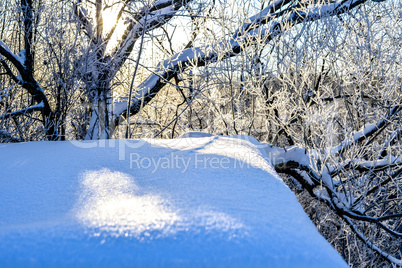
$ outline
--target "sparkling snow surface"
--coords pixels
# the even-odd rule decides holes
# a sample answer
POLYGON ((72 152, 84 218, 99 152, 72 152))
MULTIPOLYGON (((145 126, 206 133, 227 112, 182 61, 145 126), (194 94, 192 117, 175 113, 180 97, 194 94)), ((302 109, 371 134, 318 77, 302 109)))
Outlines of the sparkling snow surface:
POLYGON ((338 254, 317 231, 294 196, 269 164, 262 145, 250 137, 219 137, 200 134, 189 134, 176 140, 122 140, 77 142, 36 142, 0 145, 0 267, 31 266, 77 266, 219 267, 346 267, 345 263, 338 254))

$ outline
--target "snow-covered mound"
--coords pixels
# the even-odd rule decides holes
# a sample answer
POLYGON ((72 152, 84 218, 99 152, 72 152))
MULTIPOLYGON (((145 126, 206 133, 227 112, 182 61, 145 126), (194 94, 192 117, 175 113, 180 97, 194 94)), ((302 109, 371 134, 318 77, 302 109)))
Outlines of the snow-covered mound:
POLYGON ((294 196, 266 160, 267 156, 254 140, 203 135, 189 135, 173 140, 120 140, 81 142, 37 142, 0 145, 0 267, 31 266, 98 266, 195 267, 342 267, 347 266, 338 254, 317 231, 294 196))

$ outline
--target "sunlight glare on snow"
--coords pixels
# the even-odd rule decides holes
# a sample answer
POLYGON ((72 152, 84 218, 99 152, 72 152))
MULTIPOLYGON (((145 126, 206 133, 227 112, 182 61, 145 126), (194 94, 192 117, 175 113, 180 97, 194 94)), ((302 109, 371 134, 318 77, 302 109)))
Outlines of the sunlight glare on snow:
POLYGON ((138 236, 147 231, 152 231, 156 230, 168 232, 169 227, 180 218, 174 213, 169 211, 163 199, 156 195, 137 195, 138 188, 134 183, 132 177, 120 172, 113 172, 107 169, 99 171, 89 171, 84 174, 82 182, 82 190, 77 215, 78 219, 85 225, 89 227, 99 228, 103 232, 116 236, 138 236))
POLYGON ((226 214, 209 207, 188 207, 185 205, 179 209, 175 208, 160 196, 151 194, 141 194, 140 188, 134 183, 134 179, 129 175, 119 172, 114 172, 108 169, 103 169, 99 171, 88 171, 83 175, 81 183, 81 191, 78 204, 75 210, 75 215, 85 227, 94 228, 93 236, 104 235, 116 237, 122 236, 139 238, 148 237, 153 238, 173 235, 180 231, 187 231, 192 230, 198 232, 201 230, 224 232, 231 238, 235 232, 238 236, 241 229, 241 233, 246 234, 242 223, 226 214), (179 212, 187 211, 182 217, 179 212))

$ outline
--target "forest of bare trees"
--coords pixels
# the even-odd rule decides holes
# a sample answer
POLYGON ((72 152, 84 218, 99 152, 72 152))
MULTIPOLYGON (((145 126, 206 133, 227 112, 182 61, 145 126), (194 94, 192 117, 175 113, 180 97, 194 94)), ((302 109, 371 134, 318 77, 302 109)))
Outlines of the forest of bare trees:
POLYGON ((397 0, 326 0, 318 1, 281 0, 265 1, 167 0, 145 1, 119 0, 12 0, 0 0, 0 142, 129 138, 175 138, 189 131, 201 131, 219 135, 245 134, 254 137, 263 144, 277 172, 281 174, 320 231, 352 267, 402 267, 402 166, 401 161, 402 111, 402 2, 397 0))

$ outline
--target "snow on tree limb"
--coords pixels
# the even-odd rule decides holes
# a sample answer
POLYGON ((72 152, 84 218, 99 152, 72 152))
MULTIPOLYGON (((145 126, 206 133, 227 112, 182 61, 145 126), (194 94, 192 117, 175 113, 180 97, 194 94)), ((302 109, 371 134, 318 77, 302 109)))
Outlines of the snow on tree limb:
MULTIPOLYGON (((358 205, 362 198, 353 199, 352 195, 349 197, 345 192, 341 192, 339 185, 332 177, 327 168, 320 169, 318 162, 318 152, 313 150, 311 151, 301 147, 293 146, 286 148, 280 148, 270 145, 266 145, 265 149, 268 154, 275 169, 279 173, 284 173, 289 175, 296 179, 310 195, 322 201, 326 204, 338 215, 349 222, 347 223, 363 242, 368 242, 367 238, 359 231, 351 219, 359 221, 366 222, 374 224, 392 236, 398 238, 402 238, 402 233, 392 229, 383 222, 389 220, 400 218, 402 217, 402 213, 389 214, 378 216, 380 217, 367 215, 366 211, 357 209, 358 205)), ((402 260, 396 258, 385 252, 375 245, 370 242, 370 247, 393 264, 401 265, 402 260)), ((400 164, 400 158, 393 160, 400 164)))
POLYGON ((384 157, 386 154, 387 149, 388 151, 389 146, 391 146, 398 138, 401 135, 402 131, 402 127, 400 127, 394 131, 390 136, 386 142, 385 142, 381 151, 380 150, 379 158, 384 157))
MULTIPOLYGON (((10 78, 27 90, 30 95, 31 95, 38 105, 44 105, 41 109, 44 125, 52 116, 52 110, 45 92, 37 81, 34 76, 34 54, 33 47, 34 43, 33 10, 33 1, 23 0, 21 2, 21 9, 23 16, 22 21, 24 26, 23 37, 24 45, 23 49, 19 54, 21 55, 15 55, 8 47, 5 43, 0 40, 0 59, 10 78), (13 65, 20 74, 15 76, 5 61, 3 63, 3 57, 13 64, 13 65)), ((46 127, 48 136, 55 137, 55 131, 52 127, 50 128, 46 127)))
POLYGON ((12 63, 19 71, 25 69, 24 63, 20 60, 19 56, 18 56, 11 51, 5 43, 0 40, 0 54, 12 63))
POLYGON ((14 112, 1 115, 0 114, 0 119, 4 119, 17 116, 31 113, 35 111, 41 111, 43 110, 45 106, 43 102, 43 101, 38 104, 34 105, 24 109, 19 110, 14 112))
MULTIPOLYGON (((192 1, 190 0, 178 0, 170 1, 163 0, 159 1, 155 1, 151 6, 145 6, 132 16, 119 43, 111 53, 111 60, 114 66, 122 66, 131 53, 137 40, 139 39, 145 26, 146 33, 154 29, 162 26, 172 18, 180 8, 192 1)), ((115 69, 111 71, 109 75, 113 77, 118 70, 116 67, 115 69)))
MULTIPOLYGON (((146 105, 160 90, 173 77, 191 66, 202 66, 238 55, 247 47, 251 45, 256 38, 264 40, 268 42, 278 35, 290 28, 304 21, 314 21, 325 17, 343 14, 368 0, 345 0, 335 3, 328 4, 306 10, 301 9, 289 10, 288 15, 280 21, 271 20, 275 15, 276 8, 286 5, 289 1, 285 0, 275 2, 258 14, 247 20, 251 22, 243 24, 231 40, 206 47, 198 47, 187 49, 160 63, 158 69, 138 86, 137 95, 133 98, 130 110, 131 114, 135 114, 139 112, 141 104, 146 105), (261 29, 262 24, 270 23, 269 28, 261 29)), ((121 120, 120 117, 124 117, 127 111, 126 105, 126 101, 115 103, 114 110, 114 122, 117 126, 121 120)))
POLYGON ((74 3, 73 5, 73 9, 74 13, 79 20, 81 24, 85 31, 85 34, 90 38, 92 42, 94 42, 93 37, 93 28, 92 24, 87 16, 87 12, 83 6, 77 0, 78 4, 74 3))
MULTIPOLYGON (((103 35, 103 27, 102 10, 108 6, 103 7, 103 1, 97 0, 95 4, 96 11, 92 20, 87 15, 86 11, 79 1, 74 6, 74 13, 89 39, 89 47, 88 54, 83 54, 77 58, 77 66, 83 66, 79 71, 80 80, 84 82, 89 92, 91 92, 91 102, 95 105, 92 107, 101 106, 105 108, 93 108, 91 112, 98 117, 91 116, 88 133, 93 132, 92 139, 98 139, 99 135, 108 138, 110 133, 109 124, 109 117, 110 109, 104 101, 110 97, 111 91, 111 82, 133 51, 136 42, 144 31, 146 33, 165 24, 177 13, 177 11, 192 0, 164 0, 154 1, 150 4, 145 4, 134 13, 128 12, 132 15, 126 21, 127 26, 115 47, 107 52, 107 47, 123 13, 131 0, 124 0, 122 2, 114 24, 109 32, 103 35), (87 59, 89 55, 91 59, 88 63, 87 59), (96 132, 95 129, 99 129, 100 133, 96 132)), ((87 139, 91 135, 86 135, 87 139)))
MULTIPOLYGON (((11 52, 11 51, 5 43, 0 40, 0 56, 4 57, 11 62, 18 71, 19 75, 14 77, 18 83, 26 89, 27 89, 30 94, 34 97, 38 104, 42 102, 46 106, 43 108, 50 111, 50 106, 48 102, 47 98, 43 90, 37 82, 33 76, 33 70, 29 68, 22 63, 22 57, 18 56, 11 52)), ((15 76, 12 73, 10 74, 15 76)))
POLYGON ((345 216, 343 217, 348 224, 359 238, 361 240, 365 243, 371 248, 382 256, 390 262, 397 265, 401 266, 402 264, 402 260, 400 260, 383 251, 366 238, 356 227, 354 223, 347 217, 345 216))
POLYGON ((355 133, 354 134, 352 139, 347 139, 345 140, 340 144, 334 147, 329 151, 332 155, 336 154, 341 153, 347 149, 351 146, 364 140, 368 137, 383 129, 389 122, 389 120, 401 110, 402 106, 402 105, 399 105, 392 107, 387 115, 376 123, 374 124, 366 124, 362 130, 355 133))

